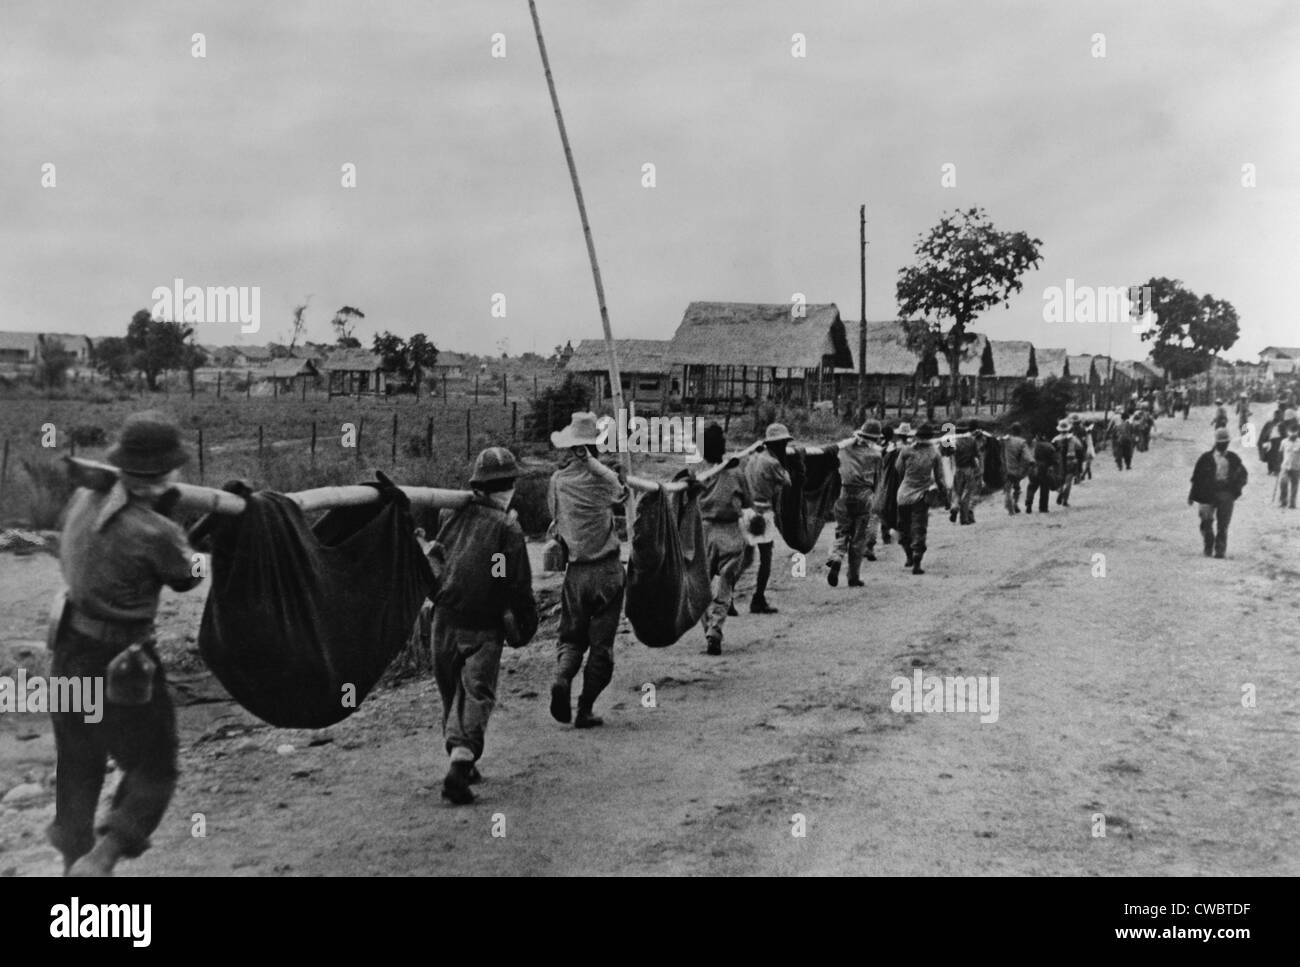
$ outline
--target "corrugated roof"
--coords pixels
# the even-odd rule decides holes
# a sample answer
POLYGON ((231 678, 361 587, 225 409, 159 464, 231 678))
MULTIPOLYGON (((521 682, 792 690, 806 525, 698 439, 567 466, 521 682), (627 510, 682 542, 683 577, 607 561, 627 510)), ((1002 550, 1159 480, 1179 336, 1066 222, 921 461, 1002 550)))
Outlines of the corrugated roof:
MULTIPOLYGON (((614 342, 620 374, 636 373, 662 375, 670 372, 670 364, 665 360, 671 343, 667 340, 617 339, 614 342)), ((608 361, 604 340, 589 339, 580 341, 566 364, 566 371, 579 373, 608 372, 608 361)))
POLYGON ((811 304, 804 306, 802 317, 795 317, 789 303, 763 304, 719 302, 691 302, 668 348, 667 361, 671 364, 756 366, 814 368, 821 365, 853 367, 852 354, 838 308, 833 304, 811 304))

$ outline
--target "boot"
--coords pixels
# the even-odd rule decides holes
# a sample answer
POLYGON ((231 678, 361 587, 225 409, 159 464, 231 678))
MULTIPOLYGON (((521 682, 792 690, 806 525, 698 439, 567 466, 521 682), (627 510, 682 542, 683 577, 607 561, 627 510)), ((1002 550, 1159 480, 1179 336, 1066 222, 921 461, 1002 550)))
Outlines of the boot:
POLYGON ((949 514, 950 523, 956 523, 959 512, 959 508, 954 507, 950 509, 949 514))
POLYGON ((771 606, 766 600, 764 595, 755 593, 751 600, 749 609, 751 614, 773 614, 778 613, 778 609, 771 606))
POLYGON ((738 616, 738 613, 735 607, 733 602, 728 605, 727 616, 732 617, 738 616))
POLYGON ((557 679, 551 689, 550 713, 557 722, 564 723, 570 722, 572 716, 570 683, 562 680, 557 679))
POLYGON ((905 549, 906 557, 904 566, 908 568, 912 567, 914 564, 914 557, 910 547, 905 549))
POLYGON ((864 584, 860 577, 860 571, 861 563, 860 559, 854 559, 851 555, 848 565, 848 587, 860 587, 864 584))
POLYGON ((827 563, 828 569, 827 579, 828 583, 832 588, 838 586, 839 582, 839 574, 841 567, 841 562, 838 560, 832 560, 827 563))
POLYGON ((872 562, 878 561, 874 552, 874 548, 869 546, 864 553, 865 560, 872 562))
POLYGON ((574 728, 584 729, 603 726, 603 719, 593 714, 591 706, 586 705, 580 700, 574 724, 574 728))
POLYGON ((721 634, 711 634, 706 635, 706 655, 715 656, 721 655, 721 634))
POLYGON ((472 803, 475 797, 469 787, 470 783, 470 771, 474 764, 466 760, 456 760, 451 762, 443 784, 441 795, 455 805, 464 805, 472 803))
POLYGON ((915 556, 912 569, 912 574, 917 575, 921 575, 925 573, 921 566, 923 556, 923 552, 915 556))

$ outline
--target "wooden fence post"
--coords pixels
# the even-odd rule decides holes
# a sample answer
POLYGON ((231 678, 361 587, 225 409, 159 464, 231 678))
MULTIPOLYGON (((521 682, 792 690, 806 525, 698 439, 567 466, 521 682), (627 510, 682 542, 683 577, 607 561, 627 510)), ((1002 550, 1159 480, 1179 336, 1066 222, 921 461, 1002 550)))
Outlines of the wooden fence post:
POLYGON ((312 422, 312 428, 310 450, 310 455, 311 463, 314 467, 316 457, 317 437, 317 423, 314 419, 312 422))
POLYGON ((471 459, 471 409, 467 408, 466 411, 465 433, 466 451, 466 460, 471 459))
POLYGON ((397 453, 398 421, 398 415, 395 410, 393 414, 392 427, 391 454, 390 459, 391 463, 395 466, 397 453))
POLYGON ((425 450, 425 454, 428 458, 432 456, 433 432, 433 426, 434 422, 431 416, 427 421, 426 429, 425 450))
POLYGON ((474 380, 474 404, 477 405, 479 400, 479 375, 476 373, 474 380))
POLYGON ((198 428, 198 440, 197 444, 199 473, 200 483, 203 483, 205 474, 204 436, 202 427, 198 428))
POLYGON ((259 462, 263 457, 263 450, 264 430, 263 426, 259 423, 258 432, 258 456, 259 462))
POLYGON ((251 398, 251 371, 248 371, 246 375, 246 398, 251 398))
POLYGON ((359 420, 357 429, 356 444, 356 458, 358 463, 362 462, 362 435, 364 428, 364 415, 359 420))
POLYGON ((501 378, 502 378, 503 402, 503 406, 508 403, 508 374, 503 370, 501 378))
POLYGON ((518 407, 518 402, 516 401, 511 404, 511 433, 513 442, 517 442, 517 429, 518 407))
POLYGON ((219 369, 218 374, 216 393, 217 399, 221 399, 222 393, 222 380, 223 372, 219 369))

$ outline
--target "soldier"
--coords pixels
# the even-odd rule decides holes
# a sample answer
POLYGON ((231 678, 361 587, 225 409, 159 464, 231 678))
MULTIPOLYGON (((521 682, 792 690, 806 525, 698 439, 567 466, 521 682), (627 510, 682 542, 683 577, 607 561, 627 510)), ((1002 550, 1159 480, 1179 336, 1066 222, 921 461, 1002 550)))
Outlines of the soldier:
POLYGON ((962 526, 975 523, 973 507, 979 495, 983 477, 983 464, 976 435, 976 420, 960 420, 955 425, 956 435, 952 445, 954 464, 953 495, 954 501, 950 513, 950 521, 955 522, 959 519, 962 526))
POLYGON ((621 546, 614 520, 614 508, 626 500, 628 491, 619 474, 598 462, 596 446, 600 439, 595 413, 574 412, 569 426, 550 435, 554 447, 569 451, 569 460, 551 476, 548 493, 553 533, 566 547, 567 562, 561 600, 561 617, 557 647, 557 674, 551 690, 550 712, 557 721, 568 724, 572 716, 571 683, 587 658, 574 726, 579 729, 603 725, 603 720, 593 714, 594 702, 612 679, 614 642, 624 598, 626 578, 620 555, 621 546))
POLYGON ((1004 501, 1007 512, 1012 515, 1020 512, 1019 504, 1021 480, 1025 477, 1033 466, 1034 456, 1033 451, 1023 434, 1023 429, 1020 423, 1013 423, 1008 436, 1003 439, 1004 493, 1004 501))
POLYGON ((178 495, 171 485, 189 456, 176 425, 161 413, 149 411, 127 417, 119 440, 105 458, 121 472, 115 484, 103 491, 79 487, 70 501, 60 543, 60 561, 67 599, 53 632, 52 677, 107 680, 108 702, 98 723, 66 710, 52 712, 57 758, 56 813, 47 836, 63 856, 66 874, 77 876, 108 876, 121 858, 137 858, 146 848, 170 801, 178 774, 175 714, 155 647, 154 624, 162 585, 184 592, 200 584, 201 574, 182 528, 167 516, 178 495), (122 772, 111 807, 97 827, 94 818, 110 754, 122 772))
POLYGON ((1134 432, 1132 423, 1117 413, 1112 418, 1108 431, 1116 464, 1117 470, 1131 469, 1132 460, 1134 449, 1134 432))
MULTIPOLYGON (((744 476, 737 468, 738 462, 733 458, 700 485, 698 504, 704 528, 707 565, 711 583, 712 598, 701 621, 705 630, 707 655, 720 655, 725 619, 735 611, 731 608, 735 585, 743 567, 746 544, 740 524, 751 504, 744 476)), ((711 421, 704 429, 702 448, 704 461, 710 471, 721 466, 725 458, 726 442, 722 428, 711 421)))
POLYGON ((863 557, 874 562, 877 522, 872 510, 881 476, 883 452, 879 445, 883 429, 879 421, 871 419, 865 421, 859 430, 855 431, 853 444, 839 449, 838 455, 841 490, 834 509, 836 525, 833 549, 827 564, 828 570, 827 580, 831 587, 837 586, 843 559, 848 556, 848 587, 861 587, 860 567, 863 557))
POLYGON ((1057 453, 1061 471, 1061 484, 1055 502, 1058 506, 1069 506, 1069 497, 1083 461, 1084 446, 1072 431, 1071 422, 1067 419, 1061 419, 1057 425, 1057 435, 1051 442, 1057 453))
POLYGON ((791 478, 784 465, 786 447, 793 437, 782 423, 771 423, 766 428, 764 435, 764 449, 747 459, 744 469, 746 483, 756 516, 763 519, 762 533, 752 535, 747 539, 758 547, 759 561, 755 590, 750 603, 750 612, 757 614, 777 613, 777 609, 768 604, 765 594, 771 571, 772 555, 776 529, 774 511, 784 489, 791 485, 791 478))
POLYGON ((941 505, 948 503, 938 449, 930 443, 935 434, 930 424, 922 424, 917 430, 912 445, 901 450, 898 459, 899 485, 897 495, 900 543, 906 554, 905 566, 911 567, 913 575, 924 575, 921 563, 927 547, 926 542, 931 491, 936 493, 935 503, 941 505))
POLYGON ((483 754, 487 722, 494 708, 503 644, 518 648, 528 644, 537 630, 538 616, 531 586, 531 569, 521 528, 509 508, 518 472, 514 454, 501 447, 490 447, 477 455, 469 482, 474 495, 466 507, 442 511, 440 530, 428 553, 438 579, 431 636, 435 677, 442 701, 442 726, 449 765, 441 795, 458 806, 475 800, 469 786, 481 780, 476 764, 483 754))

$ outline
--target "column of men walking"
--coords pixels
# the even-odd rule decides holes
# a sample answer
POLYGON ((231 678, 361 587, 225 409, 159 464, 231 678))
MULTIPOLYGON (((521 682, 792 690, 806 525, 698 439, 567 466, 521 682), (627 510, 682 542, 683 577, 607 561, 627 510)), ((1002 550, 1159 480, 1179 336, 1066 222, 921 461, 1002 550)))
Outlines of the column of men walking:
MULTIPOLYGON (((111 490, 78 488, 69 504, 59 549, 67 603, 52 624, 52 675, 104 678, 109 698, 102 721, 90 723, 70 711, 52 712, 57 753, 56 814, 47 833, 70 875, 109 876, 119 860, 141 855, 170 803, 178 775, 176 719, 153 638, 161 587, 185 591, 198 585, 186 532, 169 516, 175 505, 174 480, 190 455, 174 422, 160 413, 131 415, 106 460, 120 471, 111 490), (123 773, 110 808, 98 824, 95 815, 110 754, 123 773)), ((952 525, 973 526, 980 493, 1001 486, 1006 513, 1047 514, 1050 492, 1059 507, 1069 507, 1073 488, 1090 480, 1098 444, 1108 439, 1118 468, 1130 469, 1134 452, 1147 450, 1154 418, 1149 404, 1134 399, 1103 429, 1077 415, 1058 421, 1053 431, 1027 435, 1018 423, 999 436, 973 418, 939 427, 866 419, 848 442, 817 448, 838 462, 839 495, 834 505, 835 536, 826 565, 826 581, 837 588, 847 563, 847 587, 863 588, 862 564, 877 561, 876 548, 896 538, 911 575, 924 575, 930 510, 946 508, 952 525)), ((524 536, 511 506, 520 467, 509 449, 489 446, 473 462, 468 504, 441 512, 439 532, 427 550, 433 576, 431 646, 447 761, 441 796, 458 805, 473 802, 504 647, 523 647, 540 624, 524 536)), ((595 705, 613 677, 614 646, 627 588, 616 512, 631 496, 624 476, 597 459, 600 431, 595 414, 580 411, 550 439, 564 460, 549 482, 550 540, 544 556, 548 569, 563 571, 555 673, 548 700, 551 717, 582 730, 603 725, 595 705), (571 688, 582 673, 575 711, 571 688)), ((761 616, 777 612, 768 598, 778 509, 797 456, 788 427, 773 421, 743 459, 728 456, 723 428, 710 423, 703 434, 703 468, 685 481, 702 519, 710 599, 701 616, 707 654, 719 655, 739 578, 756 557, 758 566, 748 612, 761 616)), ((1215 418, 1215 446, 1197 461, 1188 502, 1198 504, 1205 555, 1225 556, 1227 525, 1247 476, 1238 456, 1228 451, 1227 413, 1220 407, 1215 418)), ((1259 453, 1290 485, 1290 507, 1300 478, 1300 433, 1293 409, 1279 409, 1259 453)))

